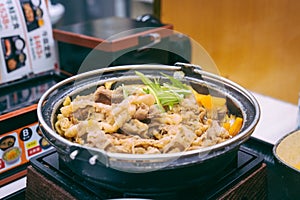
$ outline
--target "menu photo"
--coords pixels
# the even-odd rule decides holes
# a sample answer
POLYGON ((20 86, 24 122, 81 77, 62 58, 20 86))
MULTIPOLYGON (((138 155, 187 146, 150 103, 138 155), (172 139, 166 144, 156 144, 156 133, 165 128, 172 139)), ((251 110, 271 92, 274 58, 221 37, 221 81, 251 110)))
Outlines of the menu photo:
POLYGON ((13 81, 33 74, 35 75, 47 71, 54 70, 57 63, 55 51, 55 45, 52 33, 52 27, 45 0, 21 0, 17 1, 8 0, 0 2, 0 39, 1 43, 0 50, 0 60, 1 64, 0 69, 0 84, 3 83, 13 81))
POLYGON ((28 54, 27 50, 25 47, 25 42, 24 38, 20 35, 11 35, 13 36, 2 37, 1 39, 1 43, 2 57, 4 62, 4 66, 3 64, 1 70, 2 71, 1 75, 1 80, 5 82, 5 81, 9 81, 20 78, 27 74, 29 74, 31 70, 28 66, 28 59, 27 61, 28 54))
POLYGON ((20 1, 21 3, 22 9, 25 17, 26 25, 28 32, 29 32, 38 28, 44 25, 43 15, 43 11, 41 7, 41 0, 22 0, 20 1))

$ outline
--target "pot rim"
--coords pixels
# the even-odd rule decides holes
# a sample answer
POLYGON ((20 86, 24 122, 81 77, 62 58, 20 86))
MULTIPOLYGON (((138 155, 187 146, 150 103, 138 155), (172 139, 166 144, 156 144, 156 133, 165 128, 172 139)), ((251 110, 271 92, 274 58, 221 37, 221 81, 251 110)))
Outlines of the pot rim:
POLYGON ((287 168, 294 170, 294 171, 299 173, 300 171, 300 169, 298 169, 294 167, 285 161, 281 158, 280 157, 277 153, 277 149, 279 145, 280 145, 283 140, 285 140, 285 139, 293 134, 297 133, 295 132, 300 132, 300 129, 296 129, 294 130, 290 132, 289 132, 280 138, 274 145, 272 150, 273 152, 274 157, 275 155, 276 160, 287 168))
MULTIPOLYGON (((242 143, 247 139, 248 139, 254 130, 259 120, 260 116, 260 108, 258 102, 254 96, 247 90, 241 86, 236 83, 218 75, 208 72, 204 71, 199 68, 193 71, 202 75, 206 76, 230 85, 244 95, 251 103, 255 109, 255 115, 253 120, 251 124, 235 136, 221 143, 210 146, 188 151, 174 153, 158 154, 136 154, 116 153, 108 152, 104 150, 92 147, 85 146, 69 141, 61 136, 57 133, 52 128, 48 126, 43 116, 42 111, 43 104, 51 94, 53 92, 59 88, 64 85, 75 81, 80 78, 80 79, 89 77, 95 74, 98 74, 116 71, 126 70, 143 69, 150 70, 148 69, 177 71, 183 69, 179 66, 175 66, 156 64, 139 64, 137 65, 131 65, 115 66, 107 68, 103 68, 91 71, 85 72, 81 74, 76 75, 66 79, 58 83, 50 88, 43 94, 38 103, 37 109, 37 113, 38 119, 43 128, 53 137, 57 140, 61 141, 70 147, 84 148, 91 151, 95 154, 101 154, 106 157, 114 159, 131 160, 153 160, 166 159, 177 158, 183 156, 187 156, 197 154, 206 154, 219 149, 226 148, 231 149, 237 146, 242 143)), ((221 152, 213 152, 217 155, 226 152, 226 150, 221 152)))

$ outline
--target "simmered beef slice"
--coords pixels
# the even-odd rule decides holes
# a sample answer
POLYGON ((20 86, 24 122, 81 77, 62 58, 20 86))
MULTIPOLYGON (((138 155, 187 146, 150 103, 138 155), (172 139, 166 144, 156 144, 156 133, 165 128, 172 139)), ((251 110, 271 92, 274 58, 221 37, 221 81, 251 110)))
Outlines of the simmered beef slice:
POLYGON ((95 102, 99 103, 108 104, 106 105, 111 105, 112 101, 112 92, 113 94, 112 90, 107 89, 103 86, 99 86, 101 87, 98 87, 94 94, 94 98, 95 102))

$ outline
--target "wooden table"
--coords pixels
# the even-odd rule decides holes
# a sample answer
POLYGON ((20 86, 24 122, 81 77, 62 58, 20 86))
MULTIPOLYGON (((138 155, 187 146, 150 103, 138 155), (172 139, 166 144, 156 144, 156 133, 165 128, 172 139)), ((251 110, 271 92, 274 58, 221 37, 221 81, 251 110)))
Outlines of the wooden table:
MULTIPOLYGON (((256 170, 239 182, 233 186, 224 193, 217 197, 219 199, 267 199, 267 181, 266 164, 262 163, 262 165, 256 170)), ((54 200, 61 199, 68 200, 74 199, 78 199, 82 198, 73 196, 63 188, 56 184, 40 173, 35 169, 31 165, 28 168, 27 180, 26 197, 27 200, 34 199, 56 199, 54 200)))

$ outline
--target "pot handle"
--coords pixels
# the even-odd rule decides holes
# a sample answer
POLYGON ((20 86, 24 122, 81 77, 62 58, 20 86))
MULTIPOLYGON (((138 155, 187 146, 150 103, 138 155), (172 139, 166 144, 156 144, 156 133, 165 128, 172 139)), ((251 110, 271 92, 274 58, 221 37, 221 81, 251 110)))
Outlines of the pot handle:
POLYGON ((92 156, 89 160, 89 164, 91 165, 95 165, 97 161, 98 157, 98 155, 96 155, 92 156))
POLYGON ((201 71, 203 71, 202 67, 198 65, 187 63, 177 62, 173 65, 177 67, 178 67, 182 68, 181 69, 184 73, 185 74, 192 77, 196 77, 201 79, 202 81, 203 79, 201 73, 201 71))
POLYGON ((72 151, 69 156, 72 160, 75 160, 76 156, 78 155, 79 151, 77 148, 76 150, 72 151))
POLYGON ((109 166, 109 162, 107 158, 104 154, 93 152, 91 150, 91 157, 87 158, 85 153, 82 154, 82 152, 88 151, 87 149, 80 151, 82 150, 75 147, 74 148, 74 149, 70 151, 71 153, 70 152, 69 156, 71 160, 75 160, 75 159, 79 158, 87 160, 90 165, 95 165, 97 162, 98 161, 104 165, 107 166, 109 166))
POLYGON ((176 62, 174 65, 179 67, 192 70, 192 71, 197 70, 203 70, 201 66, 193 64, 180 62, 176 62))

